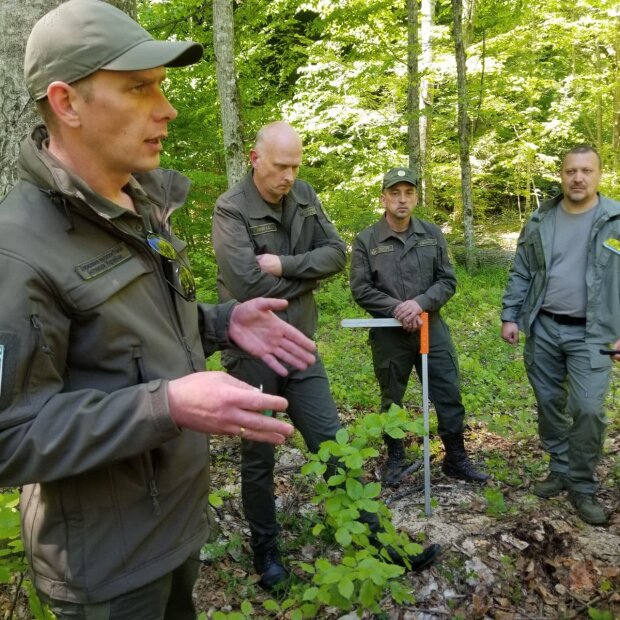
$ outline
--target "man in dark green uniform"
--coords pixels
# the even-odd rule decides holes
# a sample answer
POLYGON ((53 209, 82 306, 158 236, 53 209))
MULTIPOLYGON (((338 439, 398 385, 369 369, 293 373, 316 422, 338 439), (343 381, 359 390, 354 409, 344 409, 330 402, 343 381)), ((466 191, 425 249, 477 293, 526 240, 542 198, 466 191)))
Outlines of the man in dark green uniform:
MULTIPOLYGON (((219 270, 218 289, 221 302, 235 299, 243 301, 266 295, 288 299, 288 307, 279 316, 311 338, 315 332, 317 312, 313 292, 320 280, 343 270, 346 260, 346 246, 326 215, 313 188, 297 177, 302 157, 302 143, 297 133, 285 122, 274 122, 260 130, 250 155, 252 170, 237 185, 218 198, 213 220, 213 243, 219 270)), ((320 359, 304 371, 292 370, 284 380, 259 360, 236 347, 230 347, 222 353, 223 364, 230 374, 269 393, 285 396, 289 403, 287 412, 311 451, 316 452, 321 442, 334 438, 340 427, 337 410, 330 391, 327 375, 320 359)), ((245 515, 249 522, 255 569, 261 576, 260 585, 270 590, 285 581, 288 576, 277 547, 279 528, 276 518, 273 472, 275 461, 274 447, 266 442, 242 440, 242 498, 245 515)), ((407 558, 413 569, 418 570, 430 564, 439 551, 439 545, 431 545, 419 556, 407 558)), ((365 515, 364 519, 374 533, 379 528, 376 515, 365 515)), ((402 562, 398 556, 393 561, 402 562)))
MULTIPOLYGON (((375 318, 395 318, 402 322, 402 328, 372 328, 369 334, 375 372, 381 391, 381 409, 386 412, 393 403, 401 405, 412 368, 421 375, 421 359, 419 342, 420 314, 428 311, 430 344, 429 361, 429 394, 437 412, 439 432, 446 451, 442 469, 446 475, 470 481, 485 481, 490 476, 477 470, 470 461, 465 450, 463 433, 465 412, 460 396, 457 358, 448 328, 440 316, 440 308, 455 294, 456 278, 448 256, 447 244, 439 228, 435 225, 411 216, 417 202, 416 180, 409 168, 390 169, 383 178, 381 201, 386 213, 379 221, 361 232, 354 241, 350 277, 351 290, 355 301, 375 318)), ((397 482, 406 466, 403 440, 384 436, 389 456, 382 480, 388 484, 397 482)))

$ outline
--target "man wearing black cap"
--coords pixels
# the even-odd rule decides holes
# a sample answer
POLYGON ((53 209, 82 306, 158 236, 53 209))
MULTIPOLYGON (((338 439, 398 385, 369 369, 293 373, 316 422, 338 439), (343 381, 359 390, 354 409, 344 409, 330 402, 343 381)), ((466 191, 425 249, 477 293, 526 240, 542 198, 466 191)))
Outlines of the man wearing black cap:
POLYGON ((279 374, 287 374, 283 363, 302 370, 314 361, 314 343, 274 314, 288 306, 285 300, 262 299, 211 306, 196 303, 194 282, 183 244, 171 231, 169 217, 186 199, 189 181, 177 172, 158 169, 163 140, 176 113, 161 91, 166 66, 183 66, 200 60, 203 47, 193 42, 157 41, 124 13, 100 0, 69 0, 43 17, 33 28, 26 50, 24 79, 45 121, 23 142, 19 161, 20 179, 0 207, 0 486, 21 486, 22 535, 34 585, 59 619, 178 620, 196 618, 191 592, 199 569, 198 553, 208 533, 209 433, 236 435, 263 442, 280 443, 293 432, 293 426, 261 414, 266 409, 285 410, 287 399, 266 394, 222 372, 204 372, 205 355, 233 343, 260 359, 279 374))
MULTIPOLYGON (((447 244, 440 229, 436 225, 412 216, 417 200, 417 182, 410 169, 401 167, 389 170, 384 176, 380 201, 386 212, 378 222, 359 233, 354 242, 351 262, 350 283, 354 300, 375 318, 395 318, 402 322, 402 328, 370 328, 369 337, 375 372, 381 391, 381 410, 386 412, 393 403, 401 405, 413 366, 420 377, 421 371, 419 332, 422 311, 429 313, 429 394, 438 416, 438 430, 445 448, 443 470, 446 475, 470 481, 484 481, 490 476, 477 470, 466 455, 463 436, 465 411, 461 401, 456 354, 448 328, 440 315, 440 308, 455 294, 456 278, 448 256, 447 244)), ((382 479, 387 484, 396 484, 407 466, 403 441, 385 435, 388 457, 382 479)))

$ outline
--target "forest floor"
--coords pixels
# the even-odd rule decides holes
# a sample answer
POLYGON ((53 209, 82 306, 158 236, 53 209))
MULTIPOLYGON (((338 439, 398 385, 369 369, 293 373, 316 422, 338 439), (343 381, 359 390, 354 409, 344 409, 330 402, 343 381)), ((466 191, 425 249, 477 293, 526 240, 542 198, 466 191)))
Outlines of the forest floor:
MULTIPOLYGON (((381 603, 381 614, 325 608, 319 617, 327 619, 381 618, 392 620, 424 620, 450 618, 510 620, 532 620, 552 618, 610 620, 620 617, 620 489, 617 471, 620 453, 620 431, 611 429, 598 474, 604 482, 598 496, 611 516, 607 527, 593 527, 580 521, 564 495, 545 501, 530 494, 532 463, 540 463, 536 478, 545 477, 544 457, 535 437, 517 440, 495 435, 478 426, 468 433, 468 447, 477 462, 485 462, 488 470, 498 476, 483 487, 446 478, 441 472, 442 449, 433 441, 434 458, 431 465, 433 509, 431 517, 425 517, 422 469, 396 488, 384 488, 381 496, 391 509, 394 524, 418 541, 437 542, 443 546, 442 558, 429 570, 403 576, 404 583, 416 599, 414 604, 397 605, 388 594, 381 603)), ((195 592, 199 607, 209 618, 216 609, 222 612, 238 611, 244 599, 253 604, 252 618, 268 617, 261 604, 268 597, 257 585, 258 575, 253 574, 247 527, 243 518, 239 493, 239 446, 237 438, 213 438, 213 484, 226 498, 216 514, 220 528, 217 542, 209 547, 213 561, 205 561, 195 592)), ((295 566, 297 562, 312 562, 318 555, 337 557, 337 546, 327 549, 309 533, 318 510, 311 502, 312 488, 298 471, 305 460, 295 441, 279 448, 276 479, 279 515, 283 526, 281 546, 297 578, 308 581, 308 576, 295 566)), ((382 462, 382 456, 371 463, 368 479, 377 478, 382 462)))

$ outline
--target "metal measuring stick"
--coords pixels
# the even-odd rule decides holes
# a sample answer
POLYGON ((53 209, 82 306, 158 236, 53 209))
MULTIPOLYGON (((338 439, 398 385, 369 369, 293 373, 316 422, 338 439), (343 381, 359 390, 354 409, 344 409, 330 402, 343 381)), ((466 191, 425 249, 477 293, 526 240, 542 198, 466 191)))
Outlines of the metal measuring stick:
POLYGON ((428 313, 424 312, 420 314, 422 324, 420 331, 420 351, 422 359, 422 380, 423 402, 424 428, 423 448, 424 466, 425 513, 427 517, 431 516, 430 475, 430 440, 429 409, 428 386, 428 364, 429 342, 429 328, 428 313))
MULTIPOLYGON (((424 467, 425 512, 426 516, 431 516, 430 493, 430 456, 428 390, 428 356, 429 348, 428 313, 424 312, 419 315, 423 324, 420 329, 420 352, 422 356, 422 382, 423 398, 424 430, 425 434, 423 439, 424 467)), ((341 320, 341 326, 350 328, 367 327, 381 328, 396 327, 402 327, 402 323, 396 319, 392 318, 363 318, 359 319, 345 319, 341 320)))

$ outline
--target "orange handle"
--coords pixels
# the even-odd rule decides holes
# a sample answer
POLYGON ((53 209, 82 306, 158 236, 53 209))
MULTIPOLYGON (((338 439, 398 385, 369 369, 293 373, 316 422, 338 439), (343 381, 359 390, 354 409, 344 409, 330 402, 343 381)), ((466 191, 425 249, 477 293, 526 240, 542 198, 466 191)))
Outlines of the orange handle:
POLYGON ((420 329, 420 354, 429 354, 429 328, 428 313, 424 312, 419 315, 422 321, 422 325, 420 329))

